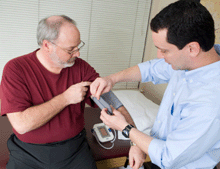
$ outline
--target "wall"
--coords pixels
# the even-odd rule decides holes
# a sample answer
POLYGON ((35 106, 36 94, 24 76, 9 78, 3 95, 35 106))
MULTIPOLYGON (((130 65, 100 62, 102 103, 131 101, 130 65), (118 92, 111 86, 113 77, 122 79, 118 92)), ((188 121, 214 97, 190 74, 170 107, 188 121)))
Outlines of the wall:
MULTIPOLYGON (((165 90, 167 86, 167 84, 163 84, 155 85, 153 83, 149 82, 150 83, 141 83, 139 88, 140 92, 141 90, 147 98, 158 104, 160 104, 161 101, 165 90)), ((213 1, 207 0, 202 0, 201 3, 209 10, 213 17, 215 21, 216 35, 216 43, 220 43, 220 0, 211 0, 213 1)), ((152 38, 151 30, 149 28, 147 36, 145 53, 143 62, 144 61, 145 61, 153 59, 157 57, 157 50, 153 43, 152 38)), ((176 1, 177 0, 165 0, 167 1, 159 0, 153 0, 152 5, 150 20, 163 8, 169 4, 176 1)))
POLYGON ((201 0, 201 3, 209 10, 212 15, 215 22, 216 36, 216 42, 214 43, 220 44, 220 0, 201 0))
MULTIPOLYGON (((141 83, 139 89, 140 90, 142 91, 147 98, 158 104, 160 104, 164 92, 167 86, 167 84, 163 84, 155 85, 153 83, 149 82, 150 83, 141 83)), ((145 61, 153 59, 157 57, 157 50, 153 43, 152 36, 150 28, 148 28, 147 38, 146 41, 146 45, 144 59, 143 61, 145 61)), ((153 0, 152 2, 152 6, 151 11, 150 20, 161 10, 166 6, 171 3, 177 1, 175 0, 165 0, 167 1, 161 0, 153 0)))
MULTIPOLYGON (((13 58, 32 52, 38 48, 36 40, 36 34, 37 24, 39 20, 47 16, 58 14, 64 14, 72 18, 77 22, 77 26, 81 34, 81 39, 85 42, 85 46, 80 51, 80 57, 88 62, 102 76, 106 76, 117 72, 140 63, 142 60, 144 50, 147 26, 148 26, 148 17, 150 12, 151 0, 101 0, 66 0, 64 4, 63 1, 47 0, 34 0, 30 1, 22 0, 10 0, 6 1, 0 1, 0 38, 0 80, 1 82, 2 71, 6 63, 13 58)), ((113 89, 138 89, 139 82, 123 82, 115 85, 113 89)))

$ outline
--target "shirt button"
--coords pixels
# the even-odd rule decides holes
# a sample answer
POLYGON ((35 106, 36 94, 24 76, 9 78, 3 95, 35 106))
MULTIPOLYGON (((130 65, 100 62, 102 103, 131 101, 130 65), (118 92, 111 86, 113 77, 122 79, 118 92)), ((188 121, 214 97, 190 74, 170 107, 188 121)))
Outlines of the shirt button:
POLYGON ((158 121, 159 125, 161 122, 159 119, 158 121))
POLYGON ((173 93, 173 97, 174 96, 177 94, 173 93))
POLYGON ((184 79, 183 77, 183 81, 186 81, 185 77, 184 79))
POLYGON ((194 81, 191 79, 190 82, 191 83, 194 81))

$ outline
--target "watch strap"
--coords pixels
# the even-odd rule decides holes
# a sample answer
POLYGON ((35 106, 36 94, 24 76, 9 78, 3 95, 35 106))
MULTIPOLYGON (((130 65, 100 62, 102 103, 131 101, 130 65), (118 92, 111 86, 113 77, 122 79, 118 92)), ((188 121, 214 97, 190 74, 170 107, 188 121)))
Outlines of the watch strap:
POLYGON ((129 134, 131 129, 135 127, 134 126, 130 124, 128 125, 122 130, 122 134, 127 138, 129 138, 129 134))
POLYGON ((126 128, 129 130, 134 127, 134 126, 130 124, 125 127, 126 128))

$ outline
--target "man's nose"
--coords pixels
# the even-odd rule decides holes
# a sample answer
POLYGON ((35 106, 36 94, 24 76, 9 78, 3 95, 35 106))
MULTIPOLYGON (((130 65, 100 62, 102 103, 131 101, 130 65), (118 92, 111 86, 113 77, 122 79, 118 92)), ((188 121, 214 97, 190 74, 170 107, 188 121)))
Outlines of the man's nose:
POLYGON ((80 52, 81 51, 77 50, 73 53, 72 57, 80 57, 80 52))

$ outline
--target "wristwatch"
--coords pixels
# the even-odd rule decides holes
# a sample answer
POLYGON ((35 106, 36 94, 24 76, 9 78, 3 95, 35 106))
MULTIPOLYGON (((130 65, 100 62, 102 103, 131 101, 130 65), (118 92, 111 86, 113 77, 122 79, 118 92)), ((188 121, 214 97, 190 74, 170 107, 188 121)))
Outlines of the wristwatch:
POLYGON ((126 126, 122 131, 123 136, 127 138, 129 138, 129 133, 132 128, 134 128, 134 126, 130 124, 126 126))

